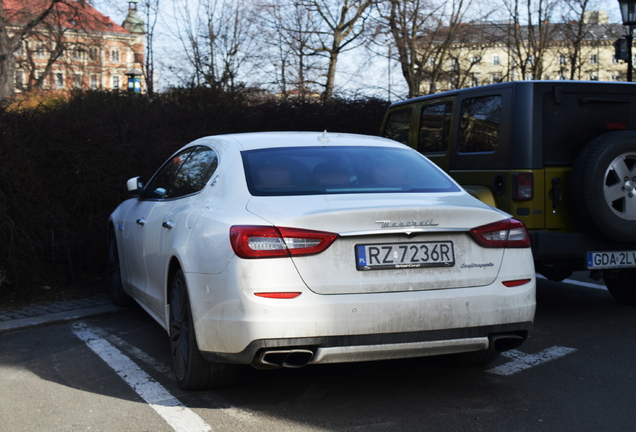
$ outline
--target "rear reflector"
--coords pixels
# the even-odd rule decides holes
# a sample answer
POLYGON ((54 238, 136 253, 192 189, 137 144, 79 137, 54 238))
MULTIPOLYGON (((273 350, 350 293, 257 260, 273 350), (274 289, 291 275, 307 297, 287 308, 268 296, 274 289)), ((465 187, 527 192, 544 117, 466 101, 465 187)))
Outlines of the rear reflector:
POLYGON ((256 296, 265 298, 280 299, 290 299, 298 297, 301 293, 299 292, 265 292, 263 293, 255 293, 256 296))
POLYGON ((622 122, 606 122, 605 125, 605 129, 608 130, 626 130, 627 128, 627 124, 622 122))
POLYGON ((534 188, 533 173, 523 172, 518 172, 512 174, 513 199, 517 201, 525 201, 533 199, 533 192, 534 188))
POLYGON ((250 259, 314 255, 322 252, 328 248, 338 236, 337 234, 325 232, 291 228, 268 226, 233 226, 230 230, 230 241, 235 254, 240 257, 250 259))
POLYGON ((516 219, 508 219, 475 228, 469 231, 472 238, 481 245, 488 248, 525 248, 530 247, 530 240, 528 232, 524 224, 516 219))
POLYGON ((531 279, 519 279, 521 280, 515 280, 501 282, 507 287, 514 287, 523 285, 531 281, 531 279))

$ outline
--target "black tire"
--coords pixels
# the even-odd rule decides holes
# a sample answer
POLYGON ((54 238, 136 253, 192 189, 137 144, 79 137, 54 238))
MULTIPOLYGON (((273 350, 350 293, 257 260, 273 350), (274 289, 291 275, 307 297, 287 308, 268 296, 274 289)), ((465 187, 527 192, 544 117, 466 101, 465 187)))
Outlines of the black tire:
POLYGON ((636 161, 636 131, 618 131, 604 134, 596 138, 586 145, 576 160, 570 178, 573 213, 579 215, 582 226, 590 228, 590 232, 604 239, 610 239, 623 242, 636 240, 636 161))
POLYGON ((636 269, 632 268, 627 269, 622 269, 604 270, 603 275, 606 286, 611 295, 619 302, 631 305, 636 307, 636 269))
POLYGON ((182 389, 187 390, 202 390, 218 388, 222 388, 234 383, 236 379, 238 365, 209 362, 202 356, 197 343, 185 277, 180 269, 175 275, 172 282, 172 294, 170 302, 170 337, 171 351, 176 378, 182 389))
POLYGON ((124 307, 131 306, 134 302, 132 298, 125 292, 124 293, 121 275, 121 269, 115 233, 111 227, 108 236, 108 248, 107 271, 107 279, 109 296, 113 304, 120 307, 124 307))

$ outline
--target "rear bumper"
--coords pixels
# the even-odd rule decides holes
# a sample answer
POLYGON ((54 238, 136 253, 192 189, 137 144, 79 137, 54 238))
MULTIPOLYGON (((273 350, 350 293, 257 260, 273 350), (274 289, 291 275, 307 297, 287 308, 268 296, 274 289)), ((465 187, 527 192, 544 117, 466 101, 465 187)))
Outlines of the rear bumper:
POLYGON ((582 232, 566 233, 546 231, 530 231, 533 259, 538 262, 564 264, 571 268, 571 270, 586 270, 586 253, 589 251, 601 251, 636 250, 636 243, 615 242, 610 240, 605 240, 599 239, 587 233, 582 232))
MULTIPOLYGON (((325 337, 256 340, 250 343, 241 353, 229 353, 201 352, 207 360, 218 362, 246 364, 274 364, 266 360, 266 355, 273 353, 291 353, 303 351, 311 353, 305 364, 318 364, 351 362, 419 357, 483 350, 498 350, 492 340, 499 337, 517 337, 521 341, 525 340, 533 322, 521 322, 512 324, 416 332, 325 337)), ((280 366, 298 367, 302 365, 283 365, 282 357, 280 366)))
POLYGON ((210 287, 227 287, 232 284, 220 275, 187 274, 198 346, 205 357, 212 361, 251 364, 261 351, 267 349, 306 349, 312 352, 312 362, 319 363, 400 358, 489 349, 489 337, 502 333, 514 334, 525 338, 533 320, 536 306, 534 268, 530 259, 513 266, 503 266, 496 281, 489 285, 479 287, 368 294, 322 295, 311 292, 298 280, 280 278, 278 289, 285 291, 300 291, 301 295, 293 299, 271 299, 258 297, 253 294, 259 290, 225 290, 213 291, 210 287), (501 281, 526 278, 528 282, 520 286, 506 288, 501 281))

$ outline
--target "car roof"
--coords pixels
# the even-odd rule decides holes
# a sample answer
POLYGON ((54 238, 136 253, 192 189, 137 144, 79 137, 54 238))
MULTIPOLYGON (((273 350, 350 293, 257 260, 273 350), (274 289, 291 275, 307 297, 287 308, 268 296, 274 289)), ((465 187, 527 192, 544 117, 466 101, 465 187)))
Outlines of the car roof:
POLYGON ((321 132, 261 132, 219 135, 206 137, 195 141, 189 145, 211 145, 225 147, 238 147, 239 151, 269 148, 315 146, 373 146, 407 148, 403 144, 381 137, 366 135, 340 133, 325 131, 321 132))

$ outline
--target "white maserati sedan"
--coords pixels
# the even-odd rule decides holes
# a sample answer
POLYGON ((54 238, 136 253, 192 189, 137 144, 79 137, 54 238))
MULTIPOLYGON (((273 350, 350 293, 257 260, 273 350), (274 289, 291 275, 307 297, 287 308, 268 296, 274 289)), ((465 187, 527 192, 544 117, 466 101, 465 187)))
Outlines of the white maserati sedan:
POLYGON ((219 388, 233 382, 242 363, 261 368, 434 356, 459 365, 487 365, 502 351, 519 346, 526 338, 535 314, 535 275, 528 233, 522 223, 474 198, 417 151, 389 139, 361 135, 309 132, 275 132, 212 136, 198 139, 175 153, 147 183, 137 176, 126 183, 131 196, 109 216, 109 290, 114 303, 122 306, 134 298, 168 333, 177 380, 183 389, 219 388))

